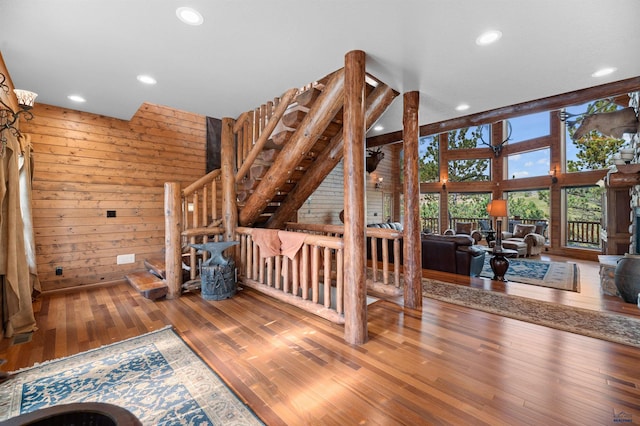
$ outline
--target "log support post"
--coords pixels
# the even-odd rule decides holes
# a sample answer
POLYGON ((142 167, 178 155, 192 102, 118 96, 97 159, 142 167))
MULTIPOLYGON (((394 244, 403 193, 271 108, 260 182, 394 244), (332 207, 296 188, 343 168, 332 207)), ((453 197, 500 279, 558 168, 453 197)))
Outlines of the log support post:
POLYGON ((236 200, 235 177, 234 166, 236 163, 235 159, 234 138, 233 130, 234 120, 230 118, 222 118, 221 141, 221 169, 222 191, 222 200, 224 235, 224 241, 235 241, 235 231, 238 221, 238 213, 236 200))
POLYGON ((365 150, 365 52, 356 50, 348 52, 345 57, 344 122, 343 128, 344 142, 344 251, 345 311, 345 342, 358 345, 367 342, 366 268, 365 251, 366 240, 364 227, 365 213, 365 170, 364 166, 365 150))
POLYGON ((165 263, 166 279, 168 287, 168 292, 166 298, 171 299, 177 298, 181 295, 182 279, 181 238, 181 227, 182 213, 181 190, 180 183, 172 182, 165 182, 165 198, 164 202, 165 210, 165 263))
POLYGON ((422 276, 421 253, 420 222, 420 192, 418 159, 419 155, 418 149, 419 127, 418 123, 419 91, 404 93, 403 134, 403 140, 405 164, 404 170, 404 229, 403 233, 404 271, 404 307, 416 309, 422 309, 422 276))

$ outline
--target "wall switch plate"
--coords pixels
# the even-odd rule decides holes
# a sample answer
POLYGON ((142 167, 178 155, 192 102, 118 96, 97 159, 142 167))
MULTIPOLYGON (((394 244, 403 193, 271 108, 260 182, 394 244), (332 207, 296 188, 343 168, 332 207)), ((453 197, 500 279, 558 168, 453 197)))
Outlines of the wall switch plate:
POLYGON ((117 258, 117 263, 118 265, 122 264, 126 264, 135 263, 135 254, 126 254, 124 255, 118 255, 117 258))

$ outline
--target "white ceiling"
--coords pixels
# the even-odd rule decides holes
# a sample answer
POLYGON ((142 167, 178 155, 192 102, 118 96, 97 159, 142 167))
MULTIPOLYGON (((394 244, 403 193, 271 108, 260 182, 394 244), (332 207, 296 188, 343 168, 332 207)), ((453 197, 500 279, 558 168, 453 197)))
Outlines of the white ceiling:
MULTIPOLYGON (((125 119, 129 119, 144 101, 215 117, 236 117, 293 87, 300 87, 344 66, 344 56, 348 51, 358 49, 367 53, 367 71, 401 92, 420 91, 420 125, 572 91, 640 75, 640 0, 296 0, 0 0, 0 49, 16 87, 32 90, 39 94, 37 102, 125 119), (176 18, 175 9, 181 5, 197 8, 205 19, 203 26, 187 26, 176 18), (498 43, 483 47, 475 45, 476 36, 488 29, 499 29, 504 35, 498 43), (602 78, 590 77, 593 72, 605 66, 617 67, 615 74, 602 78), (145 87, 135 79, 141 73, 153 75, 159 84, 145 87), (66 99, 71 93, 85 96, 87 103, 78 104, 66 99), (454 109, 460 102, 471 105, 464 113, 454 109)), ((388 133, 402 128, 402 95, 380 120, 388 133)))

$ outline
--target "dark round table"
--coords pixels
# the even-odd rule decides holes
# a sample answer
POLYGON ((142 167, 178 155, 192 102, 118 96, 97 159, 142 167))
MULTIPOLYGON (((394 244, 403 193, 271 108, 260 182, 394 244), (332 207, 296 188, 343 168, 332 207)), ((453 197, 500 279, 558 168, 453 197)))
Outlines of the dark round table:
POLYGON ((516 250, 506 249, 503 248, 500 252, 492 251, 488 252, 493 255, 490 260, 490 265, 492 270, 494 274, 493 280, 503 281, 507 281, 504 277, 508 269, 509 265, 508 257, 516 257, 518 253, 516 250))

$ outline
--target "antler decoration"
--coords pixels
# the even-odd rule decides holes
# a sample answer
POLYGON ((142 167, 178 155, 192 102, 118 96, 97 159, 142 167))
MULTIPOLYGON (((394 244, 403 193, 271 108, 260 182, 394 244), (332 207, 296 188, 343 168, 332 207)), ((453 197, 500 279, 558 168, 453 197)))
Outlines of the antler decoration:
POLYGON ((614 102, 610 97, 606 103, 602 105, 598 108, 592 112, 587 111, 582 113, 575 113, 577 114, 570 113, 565 110, 561 110, 558 114, 561 121, 566 123, 569 127, 575 127, 579 123, 583 121, 587 116, 593 115, 599 113, 610 105, 614 102), (577 117, 575 120, 568 120, 566 119, 577 117))
POLYGON ((482 136, 484 125, 480 125, 480 139, 482 144, 486 145, 492 149, 495 158, 498 158, 501 154, 504 144, 510 140, 512 133, 512 128, 511 123, 507 120, 507 138, 498 144, 494 145, 488 143, 484 140, 482 136))

